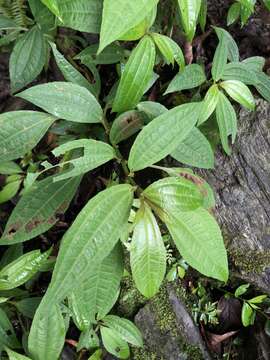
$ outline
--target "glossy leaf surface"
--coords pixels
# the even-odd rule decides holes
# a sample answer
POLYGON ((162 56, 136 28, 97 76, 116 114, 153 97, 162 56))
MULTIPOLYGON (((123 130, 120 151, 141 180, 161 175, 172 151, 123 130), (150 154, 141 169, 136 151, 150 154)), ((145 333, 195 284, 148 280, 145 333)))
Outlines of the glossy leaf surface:
POLYGON ((254 110, 255 108, 255 101, 253 96, 251 92, 247 86, 243 83, 241 81, 233 80, 229 80, 225 81, 220 84, 223 89, 227 92, 229 96, 239 103, 245 107, 250 110, 254 110))
POLYGON ((201 4, 201 0, 178 0, 178 2, 180 10, 182 23, 187 40, 191 42, 195 34, 196 29, 197 21, 199 15, 201 4))

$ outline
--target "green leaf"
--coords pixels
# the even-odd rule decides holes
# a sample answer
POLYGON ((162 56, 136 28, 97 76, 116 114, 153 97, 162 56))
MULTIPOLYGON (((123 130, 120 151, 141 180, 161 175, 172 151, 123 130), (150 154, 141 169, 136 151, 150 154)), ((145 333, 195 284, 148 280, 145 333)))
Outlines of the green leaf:
POLYGON ((253 96, 249 89, 245 84, 240 81, 234 80, 228 80, 221 83, 220 86, 227 92, 229 96, 239 103, 245 107, 250 110, 254 110, 255 108, 255 101, 253 96))
POLYGON ((34 250, 23 255, 9 264, 4 267, 0 272, 0 290, 8 290, 13 289, 23 284, 30 279, 36 274, 47 259, 51 251, 50 250, 41 254, 39 250, 34 250))
POLYGON ((96 318, 101 319, 111 310, 117 298, 119 291, 120 281, 123 275, 124 269, 122 249, 118 243, 109 255, 98 264, 96 266, 92 266, 88 273, 87 277, 72 293, 69 298, 69 303, 73 313, 73 318, 77 326, 81 331, 87 329, 92 324, 96 322, 96 318))
POLYGON ((2 268, 4 267, 15 260, 19 257, 23 255, 23 249, 22 244, 15 244, 17 245, 12 245, 8 247, 9 248, 5 251, 4 255, 2 255, 0 263, 0 268, 2 268))
POLYGON ((50 11, 59 18, 61 18, 60 14, 59 5, 58 7, 59 0, 41 0, 43 4, 47 6, 50 11))
POLYGON ((36 182, 34 186, 22 196, 13 211, 8 221, 3 234, 0 240, 0 245, 8 245, 29 240, 43 233, 51 228, 58 220, 58 216, 66 211, 71 201, 75 194, 80 182, 80 178, 71 179, 58 182, 53 182, 53 176, 39 182, 36 182))
POLYGON ((21 178, 21 180, 17 180, 9 183, 4 186, 0 192, 0 204, 4 203, 10 200, 16 195, 19 190, 22 180, 21 178))
POLYGON ((270 11, 270 0, 262 0, 267 9, 270 11))
POLYGON ((255 1, 253 0, 240 0, 241 6, 241 10, 240 14, 241 20, 241 26, 243 27, 247 22, 250 16, 253 14, 254 10, 255 1))
POLYGON ((112 44, 106 47, 101 53, 97 54, 98 48, 98 44, 94 44, 85 48, 82 52, 77 55, 76 55, 74 59, 82 59, 86 58, 91 59, 91 60, 95 65, 99 65, 100 64, 105 65, 117 63, 123 60, 124 56, 124 49, 120 46, 116 44, 112 44))
POLYGON ((41 297, 34 297, 30 298, 26 298, 19 301, 15 303, 16 308, 22 315, 31 319, 33 319, 33 318, 38 307, 42 299, 41 297))
POLYGON ((44 135, 56 119, 52 116, 44 113, 33 111, 12 111, 0 115, 0 162, 16 159, 23 156, 34 148, 44 135))
POLYGON ((225 66, 221 79, 224 80, 237 80, 242 82, 247 85, 255 85, 257 82, 257 77, 255 72, 251 71, 250 72, 250 67, 243 62, 242 63, 236 62, 231 62, 225 66))
POLYGON ((102 321, 105 326, 111 329, 123 340, 135 346, 142 347, 143 345, 142 335, 141 334, 137 327, 130 321, 126 319, 113 315, 107 315, 102 321))
POLYGON ((100 330, 101 334, 102 341, 105 348, 108 352, 120 359, 125 359, 129 358, 130 354, 129 346, 128 346, 127 342, 121 339, 118 334, 113 330, 109 328, 101 326, 100 330))
POLYGON ((190 42, 192 41, 196 31, 196 27, 199 14, 201 6, 201 0, 178 0, 178 4, 180 9, 182 24, 184 31, 188 41, 190 42))
POLYGON ((55 44, 51 42, 50 41, 50 45, 52 49, 54 56, 56 62, 58 66, 66 81, 82 86, 89 90, 92 94, 96 96, 97 95, 94 88, 84 76, 73 66, 68 62, 65 58, 57 49, 55 44))
POLYGON ((150 121, 168 111, 168 109, 163 105, 157 102, 149 101, 143 101, 145 102, 140 102, 137 106, 138 110, 146 114, 150 121))
POLYGON ((270 102, 270 76, 262 72, 256 72, 258 82, 255 84, 256 89, 263 98, 269 102, 270 102))
POLYGON ((205 82, 206 81, 206 77, 203 69, 200 65, 196 64, 190 64, 192 65, 187 65, 183 70, 174 77, 164 95, 174 92, 179 91, 191 89, 199 86, 205 82))
POLYGON ((4 162, 1 162, 0 165, 0 174, 6 175, 17 174, 22 172, 22 171, 19 165, 12 161, 8 161, 4 162))
POLYGON ((226 251, 218 224, 210 213, 201 207, 191 212, 174 213, 170 214, 170 219, 165 222, 180 253, 189 264, 204 275, 226 282, 228 279, 228 263, 226 251))
POLYGON ((136 0, 137 3, 124 0, 104 0, 103 5, 103 9, 101 31, 100 40, 99 53, 109 44, 125 35, 129 30, 133 28, 141 22, 154 8, 157 4, 159 0, 136 0))
POLYGON ((268 295, 260 295, 258 296, 257 296, 253 298, 248 300, 249 303, 252 304, 259 304, 263 302, 263 301, 267 299, 268 295))
POLYGON ((143 127, 144 123, 144 118, 143 114, 139 111, 132 110, 124 113, 118 116, 114 121, 111 128, 110 133, 110 140, 112 144, 117 144, 122 141, 125 140, 139 131, 143 127))
POLYGON ((255 312, 250 305, 246 302, 245 301, 242 307, 242 311, 241 315, 242 323, 244 327, 248 327, 248 326, 253 324, 253 321, 255 312))
POLYGON ((161 160, 169 154, 186 138, 197 122, 199 114, 200 104, 196 103, 191 103, 187 104, 181 105, 172 109, 161 115, 148 124, 140 133, 137 137, 131 149, 128 162, 129 167, 131 171, 137 171, 145 168, 161 160))
POLYGON ((236 22, 240 16, 241 6, 242 5, 238 2, 235 2, 235 3, 231 5, 227 14, 227 26, 229 26, 236 22))
POLYGON ((28 345, 30 354, 33 359, 38 360, 47 360, 58 359, 64 345, 66 329, 64 320, 62 315, 60 309, 59 305, 53 304, 48 308, 46 310, 46 315, 42 312, 37 311, 33 320, 28 340, 28 345))
POLYGON ((245 65, 249 70, 254 71, 259 71, 259 72, 263 71, 263 69, 265 65, 265 58, 258 56, 253 56, 255 57, 250 57, 246 59, 244 59, 241 63, 245 65))
POLYGON ((184 212, 194 210, 203 205, 203 195, 201 189, 193 182, 182 177, 168 177, 155 182, 149 186, 144 190, 143 195, 149 202, 150 206, 154 205, 154 210, 157 208, 163 211, 166 215, 172 212, 184 212))
POLYGON ((219 43, 216 49, 213 60, 211 72, 213 78, 215 82, 221 79, 226 65, 227 64, 228 52, 228 41, 226 36, 221 36, 219 39, 219 43))
POLYGON ((47 50, 45 40, 42 33, 39 29, 38 26, 34 26, 31 30, 19 37, 11 54, 9 65, 10 76, 11 84, 11 89, 12 93, 16 92, 23 88, 35 79, 41 72, 46 60, 46 54, 47 50))
POLYGON ((230 33, 223 29, 218 27, 214 27, 214 28, 219 39, 219 41, 222 41, 222 39, 224 36, 227 42, 228 51, 227 56, 229 61, 236 62, 240 61, 239 60, 239 52, 238 47, 235 41, 230 34, 230 33))
POLYGON ((210 169, 214 167, 214 154, 211 146, 207 139, 203 134, 198 128, 194 127, 186 138, 182 143, 178 145, 176 149, 170 154, 173 158, 182 163, 190 166, 207 169, 210 169))
POLYGON ((219 98, 216 109, 216 116, 217 122, 219 129, 221 142, 224 150, 230 156, 231 150, 228 141, 228 136, 232 135, 232 143, 234 143, 236 137, 237 131, 237 117, 234 109, 230 102, 224 94, 221 91, 219 94, 219 98))
POLYGON ((13 349, 16 348, 21 348, 21 344, 19 343, 17 339, 12 325, 8 317, 2 308, 0 308, 0 347, 6 346, 13 349))
POLYGON ((185 61, 183 53, 181 49, 176 42, 171 39, 170 37, 156 33, 151 33, 151 37, 152 37, 159 50, 165 59, 167 63, 168 64, 172 64, 176 61, 182 70, 185 66, 185 61))
POLYGON ((53 14, 49 11, 48 7, 47 7, 43 4, 41 0, 28 0, 29 5, 32 13, 36 21, 40 26, 42 32, 47 33, 53 30, 56 26, 55 18, 53 14))
POLYGON ((102 360, 102 351, 103 350, 99 349, 97 350, 90 356, 88 360, 102 360))
POLYGON ((134 108, 140 100, 143 95, 148 84, 152 77, 154 64, 155 60, 155 46, 150 36, 145 36, 139 43, 133 51, 124 69, 117 91, 115 99, 113 105, 113 112, 123 112, 134 108))
POLYGON ((248 289, 250 286, 250 284, 244 284, 240 286, 236 289, 234 296, 235 294, 235 297, 238 297, 246 293, 248 289))
POLYGON ((31 360, 30 358, 17 353, 7 348, 5 349, 9 357, 9 360, 31 360))
POLYGON ((57 259, 53 274, 52 280, 47 293, 48 303, 63 299, 68 293, 74 289, 74 283, 79 284, 88 274, 90 269, 104 259, 112 250, 120 237, 122 229, 128 220, 130 210, 133 199, 133 188, 129 185, 125 184, 111 187, 101 192, 89 201, 78 216, 64 236, 57 259))
POLYGON ((90 139, 80 139, 67 142, 54 149, 52 153, 57 157, 66 153, 73 150, 83 148, 83 156, 73 159, 65 161, 59 164, 60 167, 66 167, 66 165, 70 165, 71 169, 59 174, 54 177, 54 181, 60 181, 71 177, 75 177, 81 175, 102 165, 116 157, 115 150, 108 144, 103 142, 90 139))
POLYGON ((205 96, 204 100, 203 100, 199 118, 198 123, 200 125, 206 121, 211 116, 215 109, 216 108, 219 97, 219 90, 218 85, 215 84, 210 87, 205 96))
POLYGON ((16 22, 9 18, 1 14, 0 15, 0 29, 3 30, 10 30, 18 28, 20 29, 16 23, 16 22))
POLYGON ((65 82, 53 82, 34 86, 16 95, 32 103, 46 111, 58 117, 69 121, 85 123, 97 123, 102 121, 103 113, 101 107, 94 96, 86 89, 76 84, 65 82))
POLYGON ((69 27, 78 31, 94 33, 99 33, 101 24, 102 8, 103 2, 100 0, 74 0, 70 1, 64 0, 57 0, 58 5, 59 9, 59 16, 58 17, 62 23, 59 25, 69 27))
POLYGON ((206 23, 207 19, 207 0, 201 0, 201 6, 199 16, 199 22, 202 32, 205 32, 206 23))
POLYGON ((130 257, 132 276, 138 289, 145 297, 150 298, 154 296, 158 291, 164 278, 166 270, 166 251, 158 224, 151 210, 147 204, 143 203, 136 216, 134 230, 130 250, 130 257))

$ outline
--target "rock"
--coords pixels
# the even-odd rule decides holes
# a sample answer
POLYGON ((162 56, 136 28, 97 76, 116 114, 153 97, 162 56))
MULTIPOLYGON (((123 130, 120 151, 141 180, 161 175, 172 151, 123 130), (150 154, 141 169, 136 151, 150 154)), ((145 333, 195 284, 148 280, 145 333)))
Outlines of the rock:
POLYGON ((265 293, 270 293, 270 105, 261 99, 257 104, 257 109, 254 113, 241 110, 238 118, 239 130, 237 139, 230 158, 221 151, 217 151, 215 169, 211 171, 200 172, 215 190, 217 203, 215 215, 223 231, 230 259, 231 271, 240 278, 254 285, 265 293))
POLYGON ((144 349, 134 349, 132 359, 149 360, 155 359, 166 360, 212 360, 206 349, 198 328, 195 324, 185 303, 172 287, 168 284, 167 288, 163 287, 157 296, 152 299, 146 306, 139 311, 135 318, 135 322, 142 332, 145 344, 144 349))

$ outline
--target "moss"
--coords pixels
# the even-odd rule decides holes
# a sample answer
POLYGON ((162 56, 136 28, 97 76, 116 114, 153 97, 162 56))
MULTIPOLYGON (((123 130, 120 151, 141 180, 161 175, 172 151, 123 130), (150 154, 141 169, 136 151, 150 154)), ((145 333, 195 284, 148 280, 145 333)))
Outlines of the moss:
POLYGON ((270 250, 264 251, 246 249, 244 250, 233 248, 235 249, 229 249, 229 254, 233 262, 233 265, 237 268, 242 269, 240 270, 248 273, 261 274, 259 273, 263 272, 266 267, 270 267, 270 250))
POLYGON ((147 350, 148 349, 140 348, 132 348, 132 355, 131 359, 134 360, 166 360, 162 357, 158 357, 158 355, 157 354, 147 350))

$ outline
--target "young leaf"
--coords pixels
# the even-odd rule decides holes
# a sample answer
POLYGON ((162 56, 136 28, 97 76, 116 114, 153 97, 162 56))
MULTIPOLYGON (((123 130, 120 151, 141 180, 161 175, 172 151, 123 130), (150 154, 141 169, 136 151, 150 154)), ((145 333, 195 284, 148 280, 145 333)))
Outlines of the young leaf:
POLYGON ((65 82, 53 82, 34 86, 16 95, 32 103, 55 116, 69 121, 85 123, 97 123, 102 121, 103 114, 102 109, 96 99, 87 89, 76 84, 65 82))
POLYGON ((80 139, 67 142, 54 149, 52 153, 57 157, 66 153, 66 152, 81 148, 83 148, 83 156, 60 163, 59 166, 64 167, 67 165, 71 165, 71 169, 59 174, 54 177, 54 181, 60 181, 71 177, 75 177, 81 175, 102 165, 116 157, 115 150, 108 144, 103 142, 90 139, 80 139))
POLYGON ((246 293, 248 289, 250 286, 250 284, 244 284, 240 286, 236 289, 235 293, 235 297, 238 297, 246 293))
POLYGON ((159 0, 137 0, 134 2, 123 0, 104 0, 103 5, 102 23, 101 28, 100 40, 99 53, 109 44, 125 35, 129 30, 133 28, 141 22, 153 9, 157 4, 159 0))
POLYGON ((221 83, 220 86, 227 92, 229 96, 239 103, 245 107, 250 110, 254 110, 255 108, 255 101, 253 96, 249 89, 245 84, 240 81, 234 80, 228 80, 221 83))
POLYGON ((120 245, 118 244, 106 258, 97 265, 92 267, 88 274, 87 278, 73 291, 69 298, 69 303, 73 313, 73 318, 78 328, 82 331, 88 329, 91 323, 96 323, 96 317, 101 320, 110 311, 116 300, 119 290, 120 281, 123 275, 124 267, 122 250, 120 245))
POLYGON ((66 81, 82 86, 89 90, 92 94, 96 96, 97 95, 94 88, 86 78, 73 66, 68 62, 62 54, 58 51, 56 45, 50 41, 50 45, 54 55, 55 60, 58 66, 66 81))
POLYGON ((268 296, 266 295, 260 295, 258 296, 257 296, 253 298, 248 300, 250 304, 259 304, 263 302, 268 296))
POLYGON ((250 57, 246 59, 244 59, 241 63, 245 65, 250 71, 257 71, 262 72, 265 65, 265 58, 258 56, 253 56, 255 57, 250 57))
POLYGON ((201 207, 191 212, 174 213, 170 214, 170 219, 165 222, 180 253, 189 264, 191 266, 203 274, 225 282, 228 280, 228 263, 226 251, 218 224, 210 213, 201 207))
POLYGON ((150 298, 154 296, 158 291, 161 284, 164 278, 166 270, 166 251, 157 221, 148 205, 143 203, 136 216, 134 229, 130 251, 130 258, 132 274, 134 280, 137 288, 145 297, 150 298))
POLYGON ((207 139, 203 134, 198 128, 194 127, 184 141, 177 146, 170 155, 175 159, 180 162, 187 165, 200 168, 209 169, 214 168, 214 154, 211 146, 207 139))
POLYGON ((262 72, 256 72, 258 82, 255 84, 256 89, 263 98, 269 102, 270 102, 270 76, 262 72))
POLYGON ((206 80, 205 72, 201 66, 197 64, 190 64, 192 65, 187 65, 183 70, 174 77, 164 95, 174 92, 179 91, 191 89, 199 86, 205 82, 206 80))
POLYGON ((151 35, 160 52, 166 60, 167 64, 174 64, 175 60, 178 64, 180 69, 182 70, 185 66, 185 61, 183 53, 181 49, 176 42, 175 42, 170 38, 164 35, 163 35, 156 33, 152 33, 151 35))
POLYGON ((0 174, 7 175, 18 174, 22 172, 20 166, 13 161, 5 161, 0 163, 0 174))
POLYGON ((47 6, 50 11, 56 16, 59 18, 61 18, 60 12, 59 8, 58 3, 59 0, 41 0, 43 4, 47 6))
POLYGON ((230 33, 223 29, 218 27, 214 27, 214 28, 219 39, 219 41, 223 41, 222 39, 224 36, 227 42, 228 51, 227 56, 229 61, 236 62, 240 61, 239 60, 239 52, 238 47, 235 41, 230 34, 230 33))
POLYGON ((9 66, 11 83, 11 89, 12 93, 16 92, 20 90, 27 85, 37 77, 41 72, 46 60, 46 54, 47 50, 45 40, 41 31, 38 26, 34 26, 32 29, 21 36, 16 43, 14 48, 11 54, 9 66))
POLYGON ((128 346, 127 342, 121 339, 118 334, 113 330, 109 328, 101 326, 100 330, 101 334, 102 341, 105 348, 108 352, 120 359, 125 359, 129 358, 130 354, 129 346, 128 346))
POLYGON ((95 197, 91 199, 79 214, 69 229, 65 234, 61 244, 60 250, 53 273, 53 277, 46 296, 49 303, 55 301, 63 299, 68 293, 74 289, 74 283, 79 284, 88 274, 91 268, 96 265, 106 257, 113 249, 120 237, 123 226, 128 220, 130 210, 133 199, 133 189, 130 185, 124 184, 111 187, 99 193, 95 197))
POLYGON ((33 359, 38 360, 47 360, 58 359, 64 345, 66 329, 64 320, 62 315, 60 309, 59 305, 53 304, 48 308, 46 310, 46 314, 38 310, 35 315, 31 328, 28 340, 28 345, 30 354, 33 359))
POLYGON ((255 72, 251 71, 250 70, 249 66, 247 65, 243 62, 242 63, 236 62, 231 62, 225 66, 221 79, 224 80, 237 80, 242 82, 247 85, 254 85, 258 82, 257 77, 255 72))
POLYGON ((142 335, 141 334, 137 327, 130 321, 126 319, 113 315, 107 315, 102 321, 105 326, 111 329, 123 340, 135 346, 142 347, 143 345, 142 335))
POLYGON ((16 195, 19 190, 22 180, 22 179, 14 181, 13 181, 4 185, 4 186, 0 192, 0 204, 4 203, 10 200, 16 195))
POLYGON ((163 211, 167 214, 173 212, 184 212, 194 210, 203 205, 203 195, 200 188, 191 181, 186 179, 182 177, 168 177, 155 182, 146 188, 143 193, 144 197, 149 201, 149 205, 153 204, 154 206, 163 211))
POLYGON ((218 86, 215 84, 211 86, 207 92, 205 97, 202 103, 202 105, 198 122, 198 125, 201 125, 203 123, 211 116, 215 109, 219 98, 219 91, 218 86))
POLYGON ((217 47, 214 55, 212 67, 211 71, 214 81, 217 81, 221 79, 226 65, 227 64, 228 52, 228 41, 226 36, 221 36, 219 39, 219 43, 217 47))
POLYGON ((186 138, 197 122, 199 114, 200 104, 196 103, 191 103, 187 104, 181 105, 172 109, 161 115, 147 125, 140 133, 137 137, 131 149, 128 162, 129 167, 131 171, 137 171, 145 168, 161 160, 173 151, 177 146, 180 143, 186 138))
POLYGON ((236 137, 237 131, 237 117, 234 109, 230 102, 224 94, 221 91, 219 94, 219 98, 216 109, 216 117, 219 129, 221 142, 224 150, 230 156, 231 150, 228 141, 228 136, 232 135, 232 143, 234 143, 236 137))
POLYGON ((155 46, 151 37, 145 36, 139 43, 133 51, 124 69, 117 91, 115 99, 113 105, 113 112, 123 112, 131 109, 135 107, 140 100, 143 95, 148 84, 152 77, 154 64, 155 60, 155 46))
POLYGON ((248 326, 253 324, 254 320, 254 315, 256 314, 255 312, 250 305, 246 302, 245 301, 242 307, 242 311, 241 315, 242 323, 244 327, 248 327, 248 326))
POLYGON ((0 240, 0 245, 9 245, 15 243, 23 242, 31 239, 43 233, 51 228, 58 220, 58 215, 65 213, 71 201, 75 194, 80 182, 81 178, 74 178, 58 182, 53 182, 53 177, 48 178, 36 183, 33 187, 22 196, 13 211, 8 221, 3 234, 0 240))
POLYGON ((180 10, 182 23, 183 28, 188 41, 190 42, 192 41, 195 34, 197 22, 200 10, 201 4, 201 0, 178 0, 178 2, 180 10))
MULTIPOLYGON (((69 27, 78 31, 94 33, 99 33, 101 24, 102 8, 103 2, 99 0, 74 0, 70 1, 64 0, 56 0, 59 8, 59 15, 56 14, 61 22, 61 26, 69 27)), ((50 1, 52 0, 45 0, 50 1)))
POLYGON ((241 6, 242 5, 238 2, 234 2, 230 7, 227 16, 227 26, 229 26, 236 22, 240 16, 241 6))
POLYGON ((133 110, 124 113, 118 116, 114 121, 111 128, 110 133, 110 140, 112 144, 117 144, 122 141, 128 138, 138 132, 143 127, 144 123, 144 117, 142 112, 133 110))
POLYGON ((206 23, 207 19, 207 0, 201 0, 201 6, 199 16, 199 22, 202 32, 205 32, 206 23))
POLYGON ((34 148, 44 135, 56 119, 56 118, 48 114, 34 111, 12 111, 0 115, 0 162, 16 159, 23 156, 34 148))
POLYGON ((8 290, 13 289, 23 284, 30 279, 36 274, 47 259, 51 251, 51 249, 41 254, 39 250, 35 250, 30 252, 23 255, 9 264, 4 267, 0 272, 0 290, 8 290))
POLYGON ((31 360, 30 358, 17 353, 7 348, 6 347, 6 351, 9 357, 9 360, 31 360))

